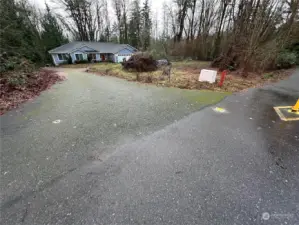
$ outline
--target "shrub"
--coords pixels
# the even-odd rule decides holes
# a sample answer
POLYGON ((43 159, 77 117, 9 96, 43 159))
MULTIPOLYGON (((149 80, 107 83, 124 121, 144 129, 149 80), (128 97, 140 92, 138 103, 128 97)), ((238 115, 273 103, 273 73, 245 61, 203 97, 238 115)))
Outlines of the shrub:
POLYGON ((17 73, 12 76, 9 76, 7 80, 7 83, 13 87, 21 86, 25 84, 26 82, 26 77, 22 74, 17 73))
POLYGON ((277 68, 281 69, 285 69, 290 68, 296 64, 297 60, 297 55, 293 52, 283 51, 285 52, 281 52, 278 56, 276 63, 277 68))
POLYGON ((60 65, 68 65, 69 64, 68 61, 64 61, 60 63, 58 64, 60 65))
POLYGON ((134 54, 128 59, 128 60, 121 63, 124 69, 129 70, 129 69, 133 69, 139 72, 146 72, 153 71, 157 70, 157 65, 156 60, 154 60, 152 56, 147 53, 139 52, 134 54))
POLYGON ((10 70, 14 70, 15 68, 15 63, 13 62, 8 62, 3 65, 5 65, 5 69, 6 71, 10 70))
POLYGON ((87 60, 76 60, 75 63, 78 64, 86 64, 90 62, 87 60))

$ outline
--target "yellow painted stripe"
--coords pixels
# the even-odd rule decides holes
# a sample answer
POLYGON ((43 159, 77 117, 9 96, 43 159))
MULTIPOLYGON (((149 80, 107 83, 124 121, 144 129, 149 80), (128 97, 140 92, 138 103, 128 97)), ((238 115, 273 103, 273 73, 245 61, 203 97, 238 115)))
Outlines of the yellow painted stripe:
MULTIPOLYGON (((277 106, 279 107, 274 107, 274 109, 280 118, 281 120, 286 121, 295 121, 299 120, 299 117, 295 118, 288 118, 284 116, 280 109, 285 109, 287 108, 292 109, 292 106, 277 106)), ((299 113, 295 112, 296 115, 299 113)), ((292 111, 291 113, 293 113, 292 111)))
POLYGON ((280 108, 281 107, 274 107, 274 108, 276 112, 280 118, 281 120, 286 121, 286 120, 285 116, 281 113, 280 108))

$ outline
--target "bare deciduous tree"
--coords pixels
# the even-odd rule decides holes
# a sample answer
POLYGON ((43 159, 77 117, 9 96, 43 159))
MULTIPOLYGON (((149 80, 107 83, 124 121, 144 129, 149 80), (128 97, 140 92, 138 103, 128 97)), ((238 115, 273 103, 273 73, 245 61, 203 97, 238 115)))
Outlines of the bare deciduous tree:
POLYGON ((128 6, 127 0, 113 0, 113 5, 116 15, 118 24, 119 32, 119 42, 122 43, 127 43, 128 41, 128 26, 127 17, 128 19, 127 12, 127 4, 128 6))
POLYGON ((68 12, 70 17, 74 23, 75 27, 73 30, 77 32, 77 36, 79 37, 81 41, 93 41, 95 40, 96 22, 96 17, 94 11, 94 1, 90 0, 62 0, 57 3, 63 5, 64 7, 66 12, 68 12))
POLYGON ((190 0, 176 0, 177 8, 178 8, 177 17, 177 27, 178 27, 176 35, 175 33, 174 41, 176 42, 180 42, 182 38, 183 32, 184 31, 185 19, 187 15, 187 11, 190 3, 190 0))

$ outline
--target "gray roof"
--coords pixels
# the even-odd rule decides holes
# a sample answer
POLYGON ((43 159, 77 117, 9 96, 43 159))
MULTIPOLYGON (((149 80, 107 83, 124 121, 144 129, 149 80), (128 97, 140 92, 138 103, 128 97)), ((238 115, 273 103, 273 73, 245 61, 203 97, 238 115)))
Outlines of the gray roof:
POLYGON ((97 52, 106 53, 116 53, 125 48, 127 48, 136 50, 138 50, 133 47, 127 44, 118 44, 106 42, 92 42, 78 41, 74 41, 76 42, 71 42, 69 43, 56 48, 49 51, 49 53, 70 53, 77 49, 78 49, 85 46, 93 49, 97 51, 97 52))

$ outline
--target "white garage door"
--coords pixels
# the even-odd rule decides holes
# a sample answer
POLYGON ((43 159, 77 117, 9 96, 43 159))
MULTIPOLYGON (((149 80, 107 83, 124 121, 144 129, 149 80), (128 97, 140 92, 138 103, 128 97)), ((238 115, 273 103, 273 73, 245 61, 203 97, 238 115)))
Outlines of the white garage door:
POLYGON ((131 56, 131 54, 128 54, 124 55, 119 55, 117 59, 117 62, 121 63, 122 61, 123 63, 123 59, 124 59, 128 60, 131 56))

